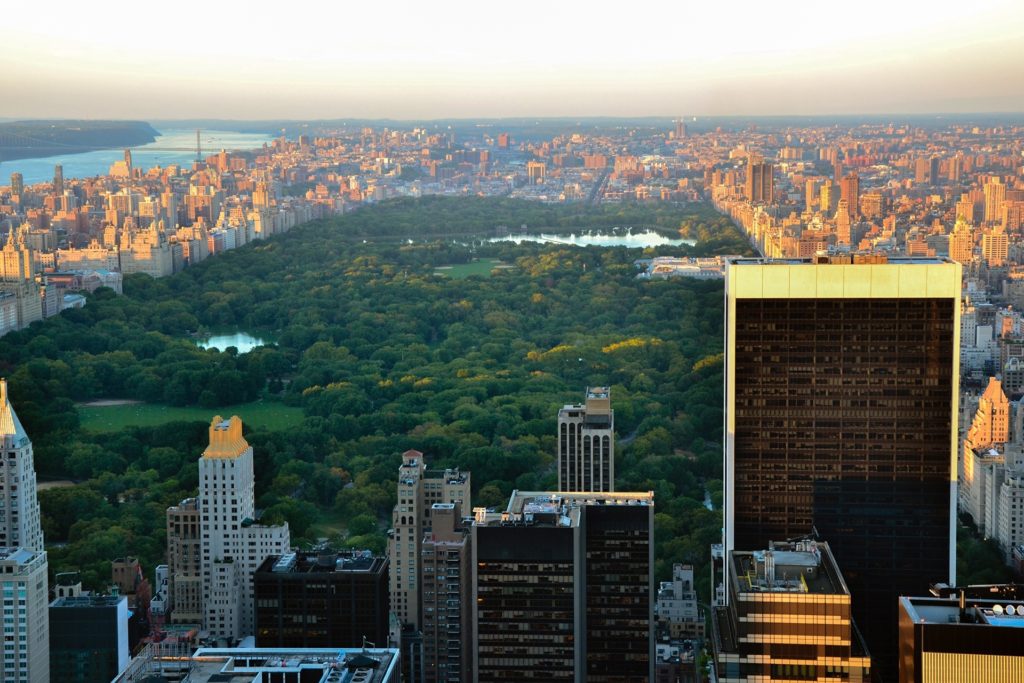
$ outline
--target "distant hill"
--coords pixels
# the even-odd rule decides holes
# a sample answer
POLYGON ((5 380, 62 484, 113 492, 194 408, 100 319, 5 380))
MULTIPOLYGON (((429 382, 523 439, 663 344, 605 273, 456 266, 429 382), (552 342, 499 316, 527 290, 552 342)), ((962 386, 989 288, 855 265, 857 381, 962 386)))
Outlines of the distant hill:
POLYGON ((97 149, 125 147, 146 144, 154 141, 158 133, 149 123, 140 121, 70 120, 29 120, 0 123, 0 159, 9 160, 89 151, 97 149))

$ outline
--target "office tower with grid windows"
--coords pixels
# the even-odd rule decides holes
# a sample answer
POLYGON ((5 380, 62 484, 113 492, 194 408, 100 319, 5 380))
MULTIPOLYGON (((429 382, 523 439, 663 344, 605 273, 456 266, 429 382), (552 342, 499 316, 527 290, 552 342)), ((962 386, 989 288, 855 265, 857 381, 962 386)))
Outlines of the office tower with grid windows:
POLYGON ((475 511, 472 535, 473 571, 473 680, 482 683, 509 681, 571 681, 575 683, 654 682, 653 493, 513 492, 505 512, 475 511))
POLYGON ((816 532, 828 540, 852 594, 854 616, 866 639, 875 670, 887 681, 895 677, 896 601, 899 595, 919 595, 930 582, 955 580, 955 534, 959 336, 961 267, 948 259, 896 259, 872 254, 795 260, 731 259, 727 262, 725 378, 725 558, 735 549, 764 548, 772 540, 797 538, 816 532))

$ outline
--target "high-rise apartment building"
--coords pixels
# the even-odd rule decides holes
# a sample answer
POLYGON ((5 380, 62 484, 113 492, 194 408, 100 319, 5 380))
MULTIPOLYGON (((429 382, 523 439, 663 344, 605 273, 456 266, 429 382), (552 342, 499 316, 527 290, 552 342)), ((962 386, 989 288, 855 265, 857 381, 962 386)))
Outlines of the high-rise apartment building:
POLYGON ((203 573, 199 507, 197 498, 191 498, 167 509, 167 608, 171 613, 170 619, 172 623, 191 624, 201 624, 203 620, 203 573))
POLYGON ((727 563, 728 607, 715 610, 712 643, 716 664, 717 681, 735 683, 805 680, 865 683, 870 680, 871 660, 851 617, 851 595, 827 543, 805 540, 772 544, 764 551, 730 551, 727 563))
POLYGON ((0 547, 0 593, 4 601, 4 624, 3 663, 0 669, 0 683, 50 683, 48 571, 46 552, 20 548, 0 547))
POLYGON ((844 176, 840 181, 841 200, 846 200, 850 217, 854 220, 858 220, 860 216, 859 201, 860 197, 859 184, 859 177, 856 172, 852 172, 844 176))
POLYGON ((816 531, 829 542, 851 591, 855 618, 866 637, 874 665, 886 680, 895 676, 896 597, 920 592, 929 581, 954 580, 960 291, 961 267, 945 259, 908 259, 873 255, 799 260, 729 259, 726 278, 725 555, 735 549, 766 547, 771 540, 801 537, 816 531))
POLYGON ((217 415, 209 427, 209 444, 199 461, 199 490, 198 503, 200 519, 204 627, 214 636, 235 639, 255 633, 254 614, 253 575, 260 564, 270 555, 283 555, 290 547, 289 525, 271 526, 258 524, 254 507, 254 483, 253 450, 243 437, 241 419, 234 415, 226 421, 217 415))
POLYGON ((336 646, 359 647, 366 641, 381 645, 387 642, 389 623, 388 592, 388 558, 374 555, 368 551, 325 551, 316 552, 291 552, 266 558, 254 574, 256 641, 258 647, 276 648, 297 647, 307 648, 336 646))
POLYGON ((423 453, 415 450, 403 452, 403 462, 399 469, 397 489, 397 503, 393 510, 392 533, 389 543, 391 562, 390 586, 391 608, 401 624, 415 630, 421 629, 421 544, 425 535, 431 532, 433 507, 435 503, 454 503, 461 509, 470 509, 471 474, 454 469, 440 471, 427 470, 423 453))
POLYGON ((64 192, 64 182, 62 165, 58 164, 54 166, 53 195, 60 197, 64 192))
POLYGON ((506 511, 494 514, 478 508, 472 534, 474 619, 472 632, 474 681, 482 683, 505 681, 652 682, 654 669, 653 606, 653 493, 582 493, 514 491, 506 511))
POLYGON ((846 198, 839 200, 838 206, 834 218, 836 230, 836 237, 838 244, 849 246, 851 243, 851 218, 846 198))
POLYGON ((991 178, 984 186, 984 221, 987 223, 995 223, 1001 219, 1002 206, 1006 198, 1006 185, 1003 184, 1001 179, 997 176, 991 178))
POLYGON ((1009 257, 1009 237, 1002 225, 996 227, 989 232, 982 235, 981 248, 982 246, 982 255, 986 263, 989 268, 998 268, 1006 265, 1009 257))
POLYGON ((35 477, 32 443, 20 422, 9 399, 6 380, 0 377, 0 455, 3 465, 0 475, 0 547, 16 548, 21 547, 35 551, 43 551, 44 547, 35 477))
POLYGON ((432 530, 424 535, 421 552, 422 570, 422 624, 424 655, 424 670, 427 683, 469 683, 472 679, 472 663, 470 629, 472 614, 471 599, 472 573, 469 524, 464 526, 459 505, 452 503, 435 503, 432 507, 432 530))
POLYGON ((587 389, 585 404, 568 404, 559 410, 557 423, 558 427, 557 460, 559 490, 569 492, 614 491, 614 411, 611 407, 610 387, 591 387, 587 389))
POLYGON ((746 197, 751 203, 773 204, 774 190, 774 165, 768 162, 750 157, 748 161, 746 184, 746 197))
POLYGON ((970 264, 974 257, 975 238, 973 228, 964 220, 958 217, 953 231, 949 237, 949 257, 956 262, 963 264, 970 264))
POLYGON ((12 195, 21 197, 24 193, 24 185, 23 174, 15 172, 11 174, 10 181, 12 195))
POLYGON ((989 683, 1016 683, 1024 679, 1024 598, 1019 585, 1008 585, 934 591, 934 597, 901 597, 898 602, 899 616, 899 674, 898 683, 966 683, 975 681, 989 683))

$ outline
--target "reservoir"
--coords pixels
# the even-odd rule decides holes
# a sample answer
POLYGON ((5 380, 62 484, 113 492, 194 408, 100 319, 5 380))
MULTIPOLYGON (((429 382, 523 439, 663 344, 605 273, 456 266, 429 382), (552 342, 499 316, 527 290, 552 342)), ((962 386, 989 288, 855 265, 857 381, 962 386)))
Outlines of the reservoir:
POLYGON ((552 234, 513 234, 491 238, 485 241, 492 243, 510 241, 519 244, 526 242, 533 242, 579 246, 593 246, 610 247, 619 246, 637 248, 661 246, 696 245, 696 240, 667 237, 654 231, 646 230, 637 231, 616 229, 611 231, 590 231, 578 233, 552 234))
POLYGON ((271 343, 243 332, 237 332, 225 334, 216 334, 204 340, 197 340, 196 343, 200 348, 222 351, 230 347, 236 347, 239 353, 246 353, 257 347, 271 343))

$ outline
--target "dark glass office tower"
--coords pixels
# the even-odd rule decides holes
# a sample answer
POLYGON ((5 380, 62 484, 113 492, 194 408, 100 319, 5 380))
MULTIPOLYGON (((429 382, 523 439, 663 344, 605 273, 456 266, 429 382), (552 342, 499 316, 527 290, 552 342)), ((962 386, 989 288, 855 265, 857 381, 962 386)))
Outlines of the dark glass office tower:
POLYGON ((507 511, 500 513, 477 512, 472 541, 475 572, 472 603, 475 607, 473 628, 475 680, 483 682, 518 681, 563 681, 579 683, 651 683, 654 668, 652 535, 653 523, 653 497, 651 493, 516 492, 512 496, 507 511))
POLYGON ((956 418, 958 393, 960 265, 944 260, 846 256, 807 260, 731 260, 727 277, 726 412, 726 550, 765 547, 769 541, 815 533, 829 540, 853 597, 854 617, 865 636, 877 676, 886 681, 896 678, 897 596, 924 592, 930 582, 955 581, 956 418))

